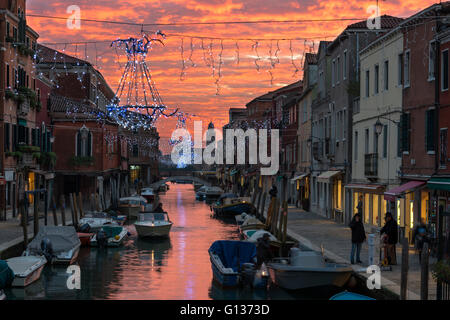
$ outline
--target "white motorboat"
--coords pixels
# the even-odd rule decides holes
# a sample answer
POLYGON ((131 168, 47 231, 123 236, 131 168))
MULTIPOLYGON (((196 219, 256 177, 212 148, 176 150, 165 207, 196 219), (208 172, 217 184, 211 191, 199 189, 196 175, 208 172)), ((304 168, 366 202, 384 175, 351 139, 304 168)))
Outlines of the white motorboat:
POLYGON ((110 224, 117 225, 117 223, 113 218, 105 217, 89 217, 85 216, 79 220, 78 229, 84 225, 87 224, 89 225, 89 230, 86 232, 95 232, 99 231, 102 227, 102 226, 110 224))
POLYGON ((8 259, 6 261, 9 267, 13 270, 15 277, 12 284, 13 287, 26 287, 40 278, 43 269, 48 260, 43 256, 21 256, 8 259))
POLYGON ((353 270, 350 266, 341 264, 331 263, 327 263, 320 252, 312 251, 302 251, 297 248, 291 248, 290 253, 290 258, 277 258, 272 262, 268 263, 267 267, 271 278, 273 282, 280 287, 286 289, 293 290, 325 286, 334 286, 341 287, 345 285, 350 278, 353 270))
MULTIPOLYGON (((145 204, 146 208, 147 206, 151 208, 151 210, 155 210, 157 207, 159 203, 159 197, 155 191, 154 192, 153 188, 143 188, 141 192, 141 196, 147 200, 147 204, 145 204)), ((137 212, 135 217, 137 218, 139 212, 137 212)))
POLYGON ((212 199, 219 198, 222 193, 223 195, 224 191, 224 190, 219 187, 212 186, 214 187, 207 187, 205 193, 205 198, 208 199, 212 199))
POLYGON ((168 216, 167 212, 141 212, 139 215, 139 220, 134 224, 138 237, 168 237, 173 224, 170 220, 168 216))
POLYGON ((203 186, 199 188, 196 193, 196 199, 199 200, 204 200, 206 195, 207 186, 203 186))
POLYGON ((0 289, 0 301, 5 300, 6 300, 6 296, 3 290, 0 289))
POLYGON ((23 255, 26 256, 37 256, 44 255, 49 262, 55 264, 72 264, 77 259, 81 244, 75 228, 72 226, 42 226, 40 231, 36 236, 29 244, 23 255))
POLYGON ((144 197, 135 195, 137 196, 120 198, 119 203, 118 210, 129 217, 137 217, 137 216, 140 211, 141 206, 147 204, 147 200, 144 197))
POLYGON ((128 233, 127 229, 121 226, 117 225, 104 225, 90 240, 90 245, 93 247, 101 246, 112 247, 118 247, 123 244, 124 240, 128 237, 128 233))

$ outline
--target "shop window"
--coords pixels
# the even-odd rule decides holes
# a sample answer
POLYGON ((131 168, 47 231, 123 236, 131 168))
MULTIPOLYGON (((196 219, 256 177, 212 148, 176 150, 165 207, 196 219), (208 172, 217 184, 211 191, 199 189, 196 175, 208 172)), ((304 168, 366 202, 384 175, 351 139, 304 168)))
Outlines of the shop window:
POLYGON ((372 224, 374 225, 378 225, 379 209, 379 202, 380 196, 375 194, 374 196, 373 194, 373 201, 372 218, 372 224))
POLYGON ((364 213, 363 211, 364 219, 364 223, 368 224, 369 223, 370 213, 370 194, 366 193, 365 195, 364 193, 364 213))
POLYGON ((421 195, 421 213, 420 215, 424 222, 427 223, 428 223, 428 219, 429 201, 429 193, 427 192, 422 192, 421 195))

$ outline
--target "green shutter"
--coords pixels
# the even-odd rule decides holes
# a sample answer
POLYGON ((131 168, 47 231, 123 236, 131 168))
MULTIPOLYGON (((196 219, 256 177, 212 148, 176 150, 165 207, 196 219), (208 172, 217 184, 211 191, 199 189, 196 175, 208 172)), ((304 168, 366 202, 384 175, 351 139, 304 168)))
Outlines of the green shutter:
POLYGON ((13 151, 16 151, 18 135, 17 129, 17 125, 13 124, 13 136, 12 147, 13 151))
POLYGON ((426 150, 429 151, 434 151, 435 146, 434 143, 435 143, 434 132, 435 111, 434 109, 430 110, 427 110, 426 113, 426 120, 425 118, 426 124, 426 138, 425 136, 426 142, 426 150))

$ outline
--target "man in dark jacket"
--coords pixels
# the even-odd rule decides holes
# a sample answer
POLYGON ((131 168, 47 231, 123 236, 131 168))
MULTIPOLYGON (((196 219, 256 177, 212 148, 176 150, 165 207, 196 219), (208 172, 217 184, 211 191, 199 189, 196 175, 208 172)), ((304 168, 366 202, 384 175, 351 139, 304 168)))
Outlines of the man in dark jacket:
POLYGON ((270 240, 269 242, 270 237, 268 233, 264 233, 264 235, 260 238, 258 238, 257 243, 257 268, 258 270, 261 266, 263 262, 266 262, 272 259, 272 253, 270 250, 270 240))
POLYGON ((356 250, 356 263, 363 263, 360 259, 360 255, 362 243, 365 241, 366 237, 364 226, 361 220, 361 218, 360 214, 355 214, 355 215, 349 225, 352 231, 352 245, 351 254, 350 261, 351 259, 351 264, 355 264, 354 260, 355 252, 356 250))
POLYGON ((269 192, 269 195, 272 197, 277 197, 277 191, 278 191, 276 186, 274 185, 272 185, 272 187, 269 192))
POLYGON ((398 227, 397 223, 393 218, 391 212, 386 212, 385 219, 386 223, 380 231, 381 236, 382 235, 385 244, 387 248, 387 257, 389 265, 396 265, 396 244, 398 241, 398 227))

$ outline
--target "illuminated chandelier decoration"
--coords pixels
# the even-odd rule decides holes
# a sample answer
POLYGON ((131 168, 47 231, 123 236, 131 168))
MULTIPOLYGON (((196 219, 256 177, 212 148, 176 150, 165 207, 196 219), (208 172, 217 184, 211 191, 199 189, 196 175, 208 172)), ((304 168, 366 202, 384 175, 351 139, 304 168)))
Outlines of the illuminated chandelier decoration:
POLYGON ((184 113, 178 112, 178 109, 172 112, 168 112, 167 107, 164 103, 152 79, 151 73, 145 60, 147 55, 151 49, 154 42, 158 42, 164 45, 163 41, 160 38, 165 39, 165 35, 161 32, 157 30, 156 35, 158 38, 150 38, 145 34, 140 38, 119 39, 111 43, 111 47, 122 48, 124 47, 127 55, 127 61, 117 89, 115 99, 111 104, 107 106, 108 115, 116 121, 121 126, 127 129, 138 129, 142 128, 147 130, 154 126, 157 119, 162 116, 166 117, 179 116, 184 113))

